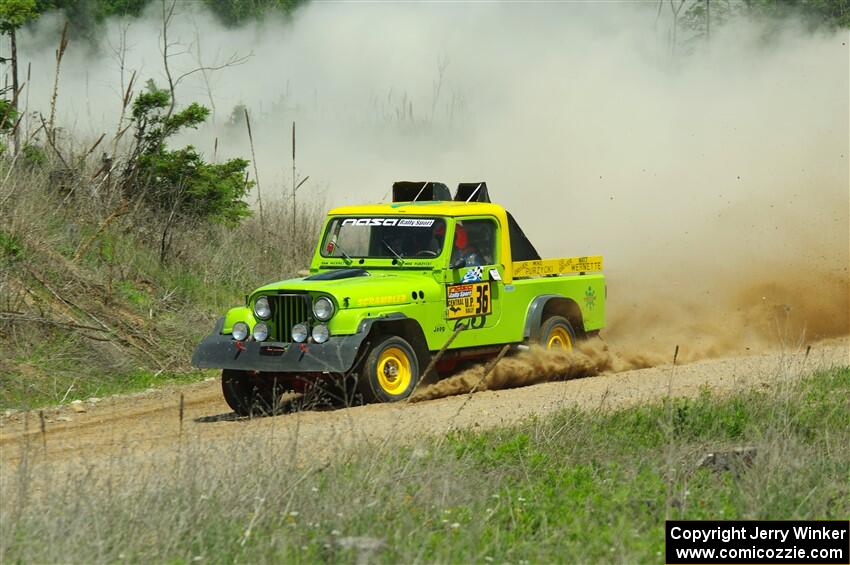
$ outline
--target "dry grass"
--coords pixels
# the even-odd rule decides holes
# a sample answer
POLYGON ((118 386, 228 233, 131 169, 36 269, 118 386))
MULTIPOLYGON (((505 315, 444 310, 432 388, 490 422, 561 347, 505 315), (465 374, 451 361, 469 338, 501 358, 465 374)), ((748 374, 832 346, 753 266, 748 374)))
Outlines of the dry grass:
POLYGON ((37 165, 0 160, 0 360, 0 408, 32 406, 136 388, 151 373, 163 375, 187 374, 191 350, 227 307, 243 303, 244 294, 260 284, 293 276, 307 266, 324 213, 323 201, 300 202, 297 241, 291 238, 292 213, 284 200, 266 202, 266 238, 261 237, 259 221, 253 216, 234 229, 214 224, 183 224, 177 229, 167 263, 159 262, 160 219, 142 209, 122 206, 107 182, 97 175, 97 163, 83 163, 68 173, 58 159, 37 165))

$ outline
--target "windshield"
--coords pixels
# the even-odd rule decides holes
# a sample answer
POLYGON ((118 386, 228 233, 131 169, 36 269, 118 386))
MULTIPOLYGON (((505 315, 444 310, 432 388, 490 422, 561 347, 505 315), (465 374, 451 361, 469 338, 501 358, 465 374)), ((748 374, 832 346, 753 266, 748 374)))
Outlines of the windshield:
POLYGON ((330 222, 321 247, 321 254, 325 257, 372 258, 393 258, 401 260, 405 258, 433 258, 439 256, 442 252, 446 229, 445 220, 441 218, 413 217, 347 217, 335 218, 330 222))

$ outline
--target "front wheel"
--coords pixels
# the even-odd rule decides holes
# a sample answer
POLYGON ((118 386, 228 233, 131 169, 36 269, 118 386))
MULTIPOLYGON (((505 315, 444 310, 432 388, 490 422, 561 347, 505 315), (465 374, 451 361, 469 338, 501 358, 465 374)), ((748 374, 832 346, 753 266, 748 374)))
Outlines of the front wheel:
POLYGON ((229 407, 237 414, 241 416, 247 416, 269 414, 273 413, 277 406, 280 391, 277 390, 276 382, 264 387, 257 386, 249 374, 243 371, 231 370, 223 370, 221 379, 223 395, 229 407))
POLYGON ((387 335, 379 338, 362 364, 358 381, 358 387, 363 397, 365 402, 394 402, 407 398, 413 391, 419 378, 419 366, 414 350, 408 342, 400 337, 387 335))
POLYGON ((546 350, 553 350, 572 351, 576 340, 575 333, 570 323, 566 318, 559 316, 552 316, 544 321, 541 327, 540 336, 540 343, 546 350))

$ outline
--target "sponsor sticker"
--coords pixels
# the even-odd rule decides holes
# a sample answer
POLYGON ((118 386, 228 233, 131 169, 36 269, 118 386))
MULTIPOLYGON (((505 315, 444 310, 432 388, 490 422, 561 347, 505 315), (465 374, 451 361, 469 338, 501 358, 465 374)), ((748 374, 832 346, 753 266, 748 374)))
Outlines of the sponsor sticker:
POLYGON ((431 227, 434 223, 435 219, 409 218, 347 218, 342 221, 342 226, 359 226, 363 227, 380 226, 421 227, 431 227))
POLYGON ((461 280, 465 283, 470 282, 478 282, 482 280, 482 275, 483 271, 482 267, 479 266, 468 269, 461 280))
POLYGON ((592 287, 588 286, 587 290, 585 292, 584 300, 587 307, 591 309, 595 308, 596 296, 596 292, 592 287))
POLYGON ((452 285, 447 288, 447 319, 454 319, 472 316, 482 316, 490 314, 492 310, 490 288, 490 284, 486 282, 452 285))

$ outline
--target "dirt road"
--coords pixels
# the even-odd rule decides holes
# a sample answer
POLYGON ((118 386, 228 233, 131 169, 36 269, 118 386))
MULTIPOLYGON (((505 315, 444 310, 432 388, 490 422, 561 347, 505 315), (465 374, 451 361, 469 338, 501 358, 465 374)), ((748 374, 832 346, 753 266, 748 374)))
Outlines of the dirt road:
POLYGON ((267 437, 270 441, 293 444, 293 453, 306 462, 323 461, 363 444, 396 441, 411 444, 428 435, 443 433, 451 429, 477 429, 498 426, 575 405, 589 409, 616 407, 639 403, 666 396, 694 396, 703 386, 722 393, 746 387, 774 387, 819 368, 850 365, 850 344, 846 338, 814 345, 807 356, 805 350, 701 361, 674 367, 670 365, 557 382, 550 382, 508 390, 478 392, 407 404, 375 405, 333 410, 299 412, 280 416, 250 419, 235 418, 222 399, 218 380, 126 396, 45 411, 45 431, 42 433, 38 412, 18 413, 0 418, 0 477, 16 468, 25 452, 29 460, 50 465, 78 462, 91 466, 117 457, 156 461, 161 453, 173 453, 180 444, 224 445, 248 437, 267 437), (182 425, 179 416, 179 400, 182 393, 185 401, 182 425))

